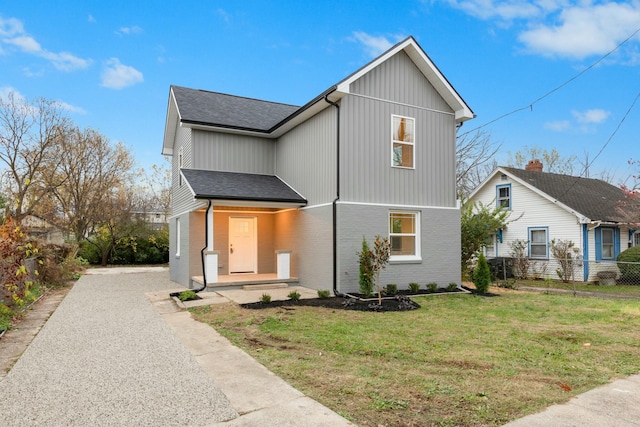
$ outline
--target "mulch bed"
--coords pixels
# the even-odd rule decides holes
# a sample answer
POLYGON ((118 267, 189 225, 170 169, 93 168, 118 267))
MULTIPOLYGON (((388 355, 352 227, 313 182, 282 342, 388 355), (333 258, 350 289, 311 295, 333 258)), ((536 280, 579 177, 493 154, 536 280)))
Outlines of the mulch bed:
MULTIPOLYGON (((355 298, 347 297, 341 297, 304 299, 296 301, 291 300, 277 301, 272 301, 268 303, 259 302, 246 304, 242 304, 241 307, 249 309, 262 309, 274 307, 282 307, 286 308, 300 306, 306 306, 321 307, 331 309, 339 309, 361 311, 387 312, 392 311, 408 311, 420 308, 419 304, 409 298, 411 296, 429 295, 434 293, 427 290, 422 290, 416 293, 411 292, 407 290, 399 290, 396 296, 383 298, 380 305, 376 296, 364 299, 364 295, 356 293, 350 293, 355 298)), ((460 289, 451 290, 439 289, 437 293, 450 293, 465 292, 460 289)))

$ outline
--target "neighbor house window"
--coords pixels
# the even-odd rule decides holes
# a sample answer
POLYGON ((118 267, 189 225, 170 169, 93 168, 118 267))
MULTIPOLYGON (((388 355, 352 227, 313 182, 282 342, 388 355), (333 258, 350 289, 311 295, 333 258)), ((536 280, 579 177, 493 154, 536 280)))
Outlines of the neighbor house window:
POLYGON ((511 211, 511 183, 506 185, 500 185, 496 187, 496 195, 497 207, 506 209, 511 211))
POLYGON ((420 260, 420 251, 419 212, 390 212, 389 217, 389 234, 391 246, 391 260, 401 261, 404 260, 420 260))
POLYGON ((175 241, 176 249, 175 256, 178 257, 180 256, 180 242, 181 238, 180 219, 178 218, 177 217, 175 222, 176 228, 176 237, 175 241))
POLYGON ((614 259, 614 230, 611 228, 602 228, 601 233, 601 249, 602 259, 614 259))
POLYGON ((410 168, 414 168, 414 156, 415 120, 412 118, 392 115, 392 166, 397 167, 410 168))
POLYGON ((633 235, 633 246, 640 246, 640 231, 635 231, 633 235))
POLYGON ((529 257, 532 258, 544 259, 548 259, 548 230, 545 226, 540 228, 529 228, 529 257))

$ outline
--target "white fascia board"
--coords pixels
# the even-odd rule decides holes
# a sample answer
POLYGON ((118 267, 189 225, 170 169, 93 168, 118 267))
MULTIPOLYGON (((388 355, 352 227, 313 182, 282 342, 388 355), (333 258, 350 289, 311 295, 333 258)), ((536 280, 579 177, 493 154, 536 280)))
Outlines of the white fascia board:
POLYGON ((175 141, 175 137, 180 117, 172 87, 170 91, 169 99, 167 109, 164 137, 163 142, 162 155, 169 156, 173 155, 173 145, 175 141))

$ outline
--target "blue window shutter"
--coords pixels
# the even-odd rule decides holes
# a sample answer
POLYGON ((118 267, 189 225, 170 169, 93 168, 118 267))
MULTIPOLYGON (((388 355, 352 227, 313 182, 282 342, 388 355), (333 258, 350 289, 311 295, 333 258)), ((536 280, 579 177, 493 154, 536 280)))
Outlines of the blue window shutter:
POLYGON ((595 252, 596 260, 602 260, 602 240, 601 229, 602 228, 598 227, 594 230, 595 238, 595 252))
POLYGON ((615 227, 614 232, 614 259, 618 259, 617 258, 620 252, 620 229, 615 227))

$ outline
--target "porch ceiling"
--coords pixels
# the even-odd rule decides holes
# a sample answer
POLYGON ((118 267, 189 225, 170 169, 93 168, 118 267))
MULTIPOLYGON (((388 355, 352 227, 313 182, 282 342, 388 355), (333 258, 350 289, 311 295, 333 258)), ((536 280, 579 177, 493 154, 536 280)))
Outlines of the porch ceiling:
POLYGON ((265 175, 190 169, 182 169, 181 172, 196 199, 204 199, 215 200, 216 205, 236 206, 275 207, 281 208, 288 207, 301 207, 307 204, 307 200, 275 175, 265 175))

